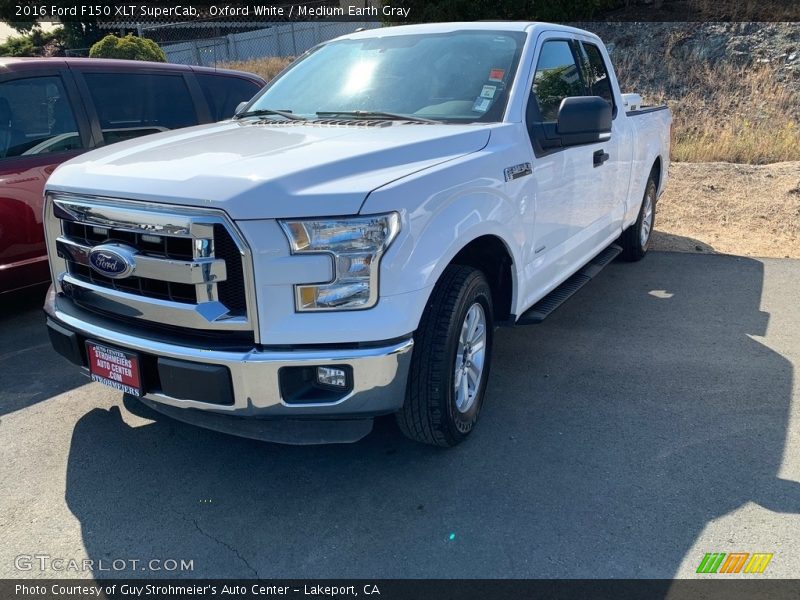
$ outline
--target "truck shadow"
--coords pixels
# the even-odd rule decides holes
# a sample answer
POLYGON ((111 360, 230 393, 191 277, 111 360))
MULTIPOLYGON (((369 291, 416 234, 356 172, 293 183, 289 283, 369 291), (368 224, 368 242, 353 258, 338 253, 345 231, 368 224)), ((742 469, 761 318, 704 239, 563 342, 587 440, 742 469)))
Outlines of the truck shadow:
POLYGON ((66 362, 51 348, 42 307, 48 286, 37 286, 21 291, 0 295, 0 365, 0 416, 22 409, 66 391, 86 384, 87 380, 75 368, 65 368, 66 362))
POLYGON ((653 231, 651 242, 651 249, 658 251, 678 252, 701 253, 708 253, 713 254, 717 253, 716 249, 711 245, 698 239, 657 230, 653 231))
POLYGON ((381 421, 371 435, 353 446, 285 447, 225 436, 154 416, 152 420, 112 410, 92 409, 75 426, 68 463, 65 500, 81 526, 87 557, 97 560, 122 558, 194 560, 191 572, 103 572, 105 576, 280 577, 539 577, 546 578, 673 577, 708 523, 752 501, 774 511, 800 513, 800 486, 777 477, 784 450, 792 385, 792 363, 748 335, 765 335, 768 316, 760 311, 764 266, 760 261, 735 257, 655 254, 635 265, 613 264, 540 327, 499 331, 493 372, 481 426, 464 446, 447 451, 416 445, 403 439, 390 421, 381 421))

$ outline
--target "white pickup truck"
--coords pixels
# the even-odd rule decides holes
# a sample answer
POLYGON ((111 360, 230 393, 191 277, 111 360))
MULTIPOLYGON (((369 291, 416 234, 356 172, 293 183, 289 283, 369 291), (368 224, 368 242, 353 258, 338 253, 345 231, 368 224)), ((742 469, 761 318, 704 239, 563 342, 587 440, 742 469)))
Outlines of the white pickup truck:
POLYGON ((666 107, 643 107, 639 95, 621 93, 604 44, 588 31, 542 23, 483 22, 406 26, 359 32, 323 44, 304 54, 228 121, 150 136, 90 152, 60 166, 46 185, 45 223, 53 283, 45 305, 53 347, 92 377, 174 418, 230 433, 288 443, 348 442, 368 434, 375 416, 394 413, 403 432, 417 441, 444 446, 456 445, 473 430, 483 403, 496 327, 539 322, 612 259, 640 260, 648 249, 657 200, 668 175, 670 113, 666 107))

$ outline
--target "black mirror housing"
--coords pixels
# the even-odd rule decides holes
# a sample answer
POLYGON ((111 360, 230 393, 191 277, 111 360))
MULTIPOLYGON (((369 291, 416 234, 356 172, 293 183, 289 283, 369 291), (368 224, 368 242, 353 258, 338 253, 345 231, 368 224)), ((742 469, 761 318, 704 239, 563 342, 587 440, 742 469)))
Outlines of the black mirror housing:
POLYGON ((568 97, 563 99, 559 108, 557 120, 556 132, 561 138, 562 146, 584 144, 597 142, 607 138, 611 131, 612 123, 612 109, 609 103, 599 96, 584 96, 580 97, 568 97))

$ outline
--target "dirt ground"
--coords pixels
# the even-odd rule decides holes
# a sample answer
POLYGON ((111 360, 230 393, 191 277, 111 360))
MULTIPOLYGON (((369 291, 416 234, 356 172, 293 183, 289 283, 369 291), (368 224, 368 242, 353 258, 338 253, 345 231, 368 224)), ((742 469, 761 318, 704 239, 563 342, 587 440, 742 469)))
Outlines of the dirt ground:
POLYGON ((759 257, 800 258, 800 162, 784 162, 765 165, 754 165, 723 163, 672 163, 667 187, 658 204, 653 249, 688 252, 719 253, 759 257))

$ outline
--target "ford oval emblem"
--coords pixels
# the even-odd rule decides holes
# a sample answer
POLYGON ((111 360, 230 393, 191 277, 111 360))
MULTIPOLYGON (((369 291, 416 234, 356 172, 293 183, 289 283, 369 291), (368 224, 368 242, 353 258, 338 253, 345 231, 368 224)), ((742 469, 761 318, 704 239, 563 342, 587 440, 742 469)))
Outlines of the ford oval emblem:
POLYGON ((93 248, 89 254, 89 262, 92 269, 101 274, 111 278, 118 279, 128 277, 135 270, 135 258, 136 250, 127 246, 114 244, 105 244, 93 248))

